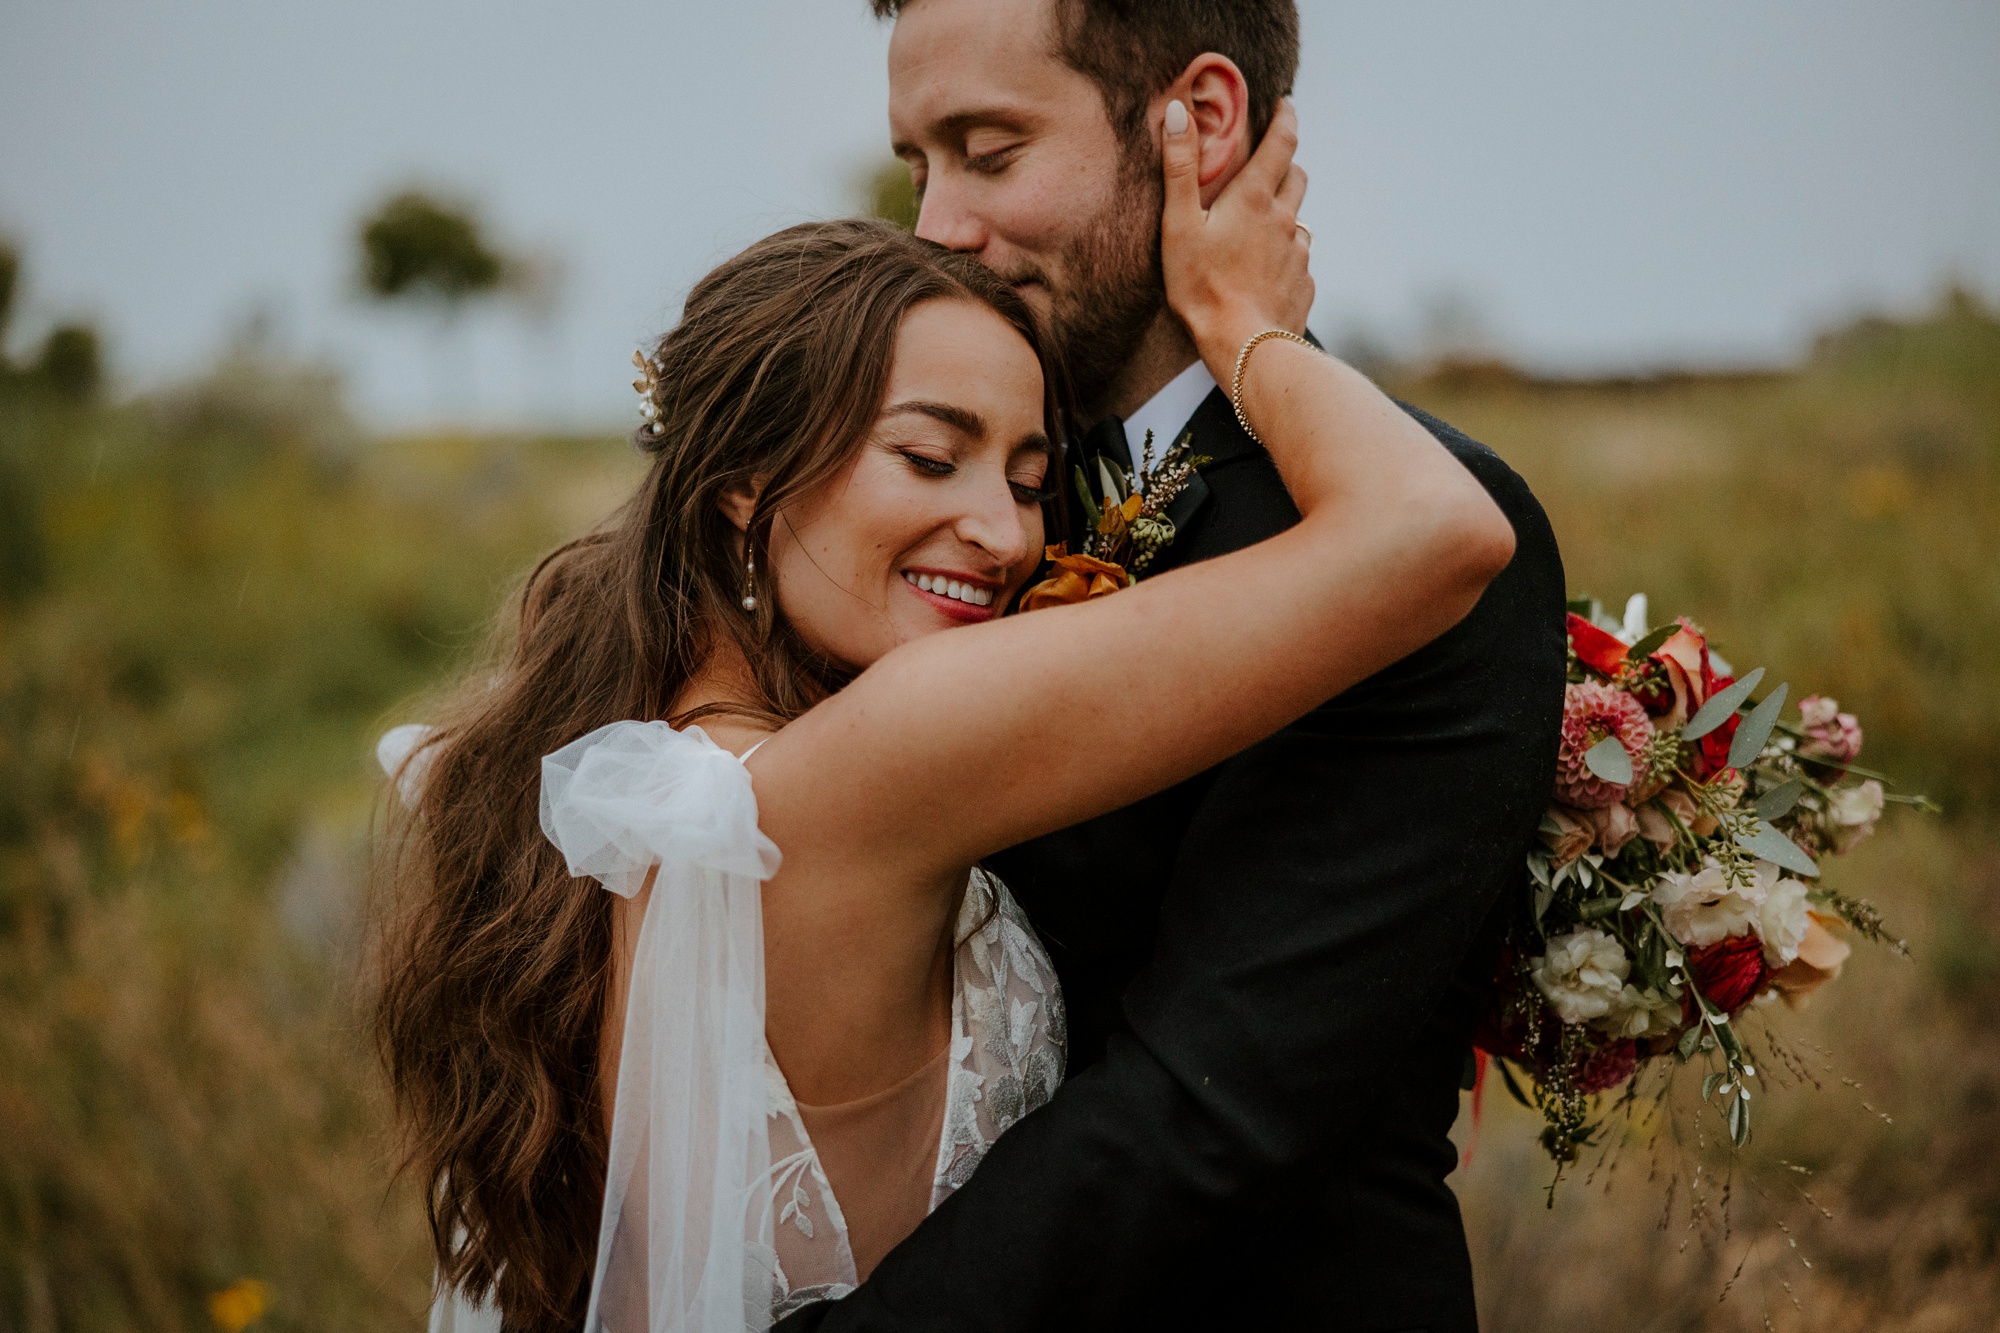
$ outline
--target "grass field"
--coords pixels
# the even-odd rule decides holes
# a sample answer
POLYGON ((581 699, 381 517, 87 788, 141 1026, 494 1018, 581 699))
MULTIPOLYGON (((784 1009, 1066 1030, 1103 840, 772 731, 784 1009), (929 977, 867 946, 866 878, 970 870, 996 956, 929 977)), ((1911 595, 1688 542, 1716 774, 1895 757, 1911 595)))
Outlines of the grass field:
MULTIPOLYGON (((507 588, 539 550, 608 510, 638 471, 621 441, 506 438, 360 439, 312 378, 241 360, 174 394, 118 408, 64 405, 20 382, 0 383, 0 765, 0 1185, 0 1327, 25 1331, 236 1328, 331 1329, 418 1328, 430 1271, 412 1198, 391 1179, 392 1141, 351 992, 375 782, 369 745, 475 650, 507 588)), ((1867 758, 1945 805, 1942 820, 1905 815, 1830 872, 1834 883, 1879 902, 1912 946, 1909 960, 1866 950, 1806 1012, 1785 1018, 1828 1089, 1772 1094, 1745 1154, 1658 1151, 1701 1124, 1643 1120, 1608 1137, 1619 1149, 1592 1175, 1593 1154, 1545 1208, 1535 1121, 1493 1086, 1462 1190, 1490 1329, 1972 1329, 2000 1308, 2000 967, 2000 401, 2000 322, 1963 297, 1918 323, 1856 325, 1783 374, 1564 386, 1475 365, 1397 378, 1397 389, 1497 447, 1544 497, 1564 547, 1571 585, 1616 601, 1644 589, 1659 615, 1692 614, 1735 662, 1837 697, 1869 727, 1867 758), (1667 1161, 1684 1162, 1667 1208, 1667 1161)))

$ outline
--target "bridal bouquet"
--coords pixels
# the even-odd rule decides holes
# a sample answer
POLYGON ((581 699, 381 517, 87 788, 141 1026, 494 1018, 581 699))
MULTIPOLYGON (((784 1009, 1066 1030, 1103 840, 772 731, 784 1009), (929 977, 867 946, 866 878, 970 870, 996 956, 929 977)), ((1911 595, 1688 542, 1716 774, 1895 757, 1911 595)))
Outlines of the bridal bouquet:
POLYGON ((1753 703, 1763 669, 1736 678, 1689 620, 1648 631, 1645 598, 1634 597, 1621 625, 1589 599, 1573 603, 1567 617, 1570 661, 1554 800, 1527 860, 1530 900, 1512 935, 1476 1044, 1498 1062, 1511 1091, 1526 1101, 1506 1062, 1524 1067, 1546 1122, 1542 1143, 1559 1162, 1573 1161, 1592 1135, 1588 1098, 1629 1084, 1646 1061, 1703 1062, 1701 1098, 1720 1112, 1736 1144, 1747 1139, 1756 1068, 1735 1021, 1746 1009, 1782 1001, 1792 1005, 1840 972, 1853 934, 1899 949, 1872 906, 1817 885, 1819 857, 1846 852, 1871 833, 1887 802, 1928 803, 1887 793, 1882 776, 1855 767, 1863 729, 1831 699, 1809 695, 1787 712, 1788 686, 1781 684, 1753 703))

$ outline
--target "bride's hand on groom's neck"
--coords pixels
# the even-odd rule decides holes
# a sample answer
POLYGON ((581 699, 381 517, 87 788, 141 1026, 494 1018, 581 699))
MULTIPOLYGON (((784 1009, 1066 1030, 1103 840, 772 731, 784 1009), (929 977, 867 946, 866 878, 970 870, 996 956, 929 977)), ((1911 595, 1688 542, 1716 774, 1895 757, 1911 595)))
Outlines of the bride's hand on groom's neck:
POLYGON ((1315 291, 1309 268, 1310 238, 1296 220, 1308 181, 1293 160, 1298 144, 1297 115, 1290 99, 1285 99, 1252 158, 1207 207, 1202 206, 1202 139, 1187 108, 1178 100, 1169 102, 1163 117, 1162 152, 1163 170, 1162 263, 1168 302, 1189 331, 1199 353, 1219 382, 1228 383, 1238 353, 1251 336, 1274 327, 1302 333, 1315 291))

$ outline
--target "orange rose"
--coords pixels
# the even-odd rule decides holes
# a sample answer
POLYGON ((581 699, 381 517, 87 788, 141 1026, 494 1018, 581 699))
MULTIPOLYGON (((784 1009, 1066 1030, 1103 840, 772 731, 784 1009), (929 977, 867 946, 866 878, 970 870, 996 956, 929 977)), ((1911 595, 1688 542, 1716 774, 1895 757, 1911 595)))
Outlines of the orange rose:
POLYGON ((1067 554, 1065 544, 1047 547, 1045 555, 1054 567, 1051 576, 1028 590, 1021 601, 1021 610, 1029 611, 1048 607, 1081 603, 1129 587, 1132 580, 1123 567, 1087 556, 1067 554))
POLYGON ((1808 913, 1810 923, 1796 959, 1769 975, 1769 983, 1785 1000, 1788 1006, 1796 1008, 1814 991, 1826 982, 1838 977, 1852 948, 1840 935, 1845 933, 1845 924, 1839 918, 1814 911, 1808 913))

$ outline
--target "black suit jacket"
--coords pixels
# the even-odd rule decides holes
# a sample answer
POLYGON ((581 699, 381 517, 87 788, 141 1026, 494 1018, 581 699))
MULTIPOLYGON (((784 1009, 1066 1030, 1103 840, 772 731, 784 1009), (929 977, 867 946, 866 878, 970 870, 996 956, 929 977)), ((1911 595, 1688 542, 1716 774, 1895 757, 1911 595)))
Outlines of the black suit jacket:
MULTIPOLYGON (((1474 1330, 1470 1260, 1448 1176, 1456 1161, 1447 1133, 1456 1115, 1477 997, 1492 974, 1505 907, 1552 786, 1565 667, 1563 570, 1547 519, 1523 482, 1491 452, 1438 420, 1413 413, 1484 485, 1515 526, 1517 555, 1464 620, 1435 642, 1216 768, 1149 799, 993 858, 1046 942, 1068 998, 1071 1075, 1052 1102, 1003 1135, 970 1181, 886 1259, 857 1293, 788 1318, 784 1330, 1232 1329, 1474 1330)), ((1192 421, 1202 481, 1176 504, 1181 533, 1160 568, 1216 556, 1270 536, 1298 520, 1272 462, 1244 433, 1218 390, 1192 421)))

